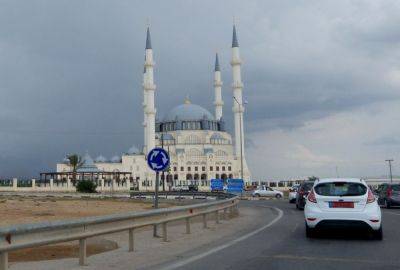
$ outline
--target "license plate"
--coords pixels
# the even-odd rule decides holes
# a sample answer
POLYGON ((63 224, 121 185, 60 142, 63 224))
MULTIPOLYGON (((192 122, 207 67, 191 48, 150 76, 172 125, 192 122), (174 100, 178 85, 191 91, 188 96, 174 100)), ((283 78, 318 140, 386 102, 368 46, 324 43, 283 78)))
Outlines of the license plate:
POLYGON ((332 208, 354 208, 354 202, 329 202, 329 207, 332 208))

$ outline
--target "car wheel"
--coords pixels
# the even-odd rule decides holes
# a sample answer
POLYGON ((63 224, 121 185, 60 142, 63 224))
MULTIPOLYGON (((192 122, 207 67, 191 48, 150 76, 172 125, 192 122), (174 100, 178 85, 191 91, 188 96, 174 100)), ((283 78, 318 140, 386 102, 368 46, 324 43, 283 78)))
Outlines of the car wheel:
POLYGON ((375 230, 371 233, 373 233, 373 239, 377 240, 381 240, 383 239, 383 235, 382 224, 381 227, 379 229, 375 231, 375 230))
POLYGON ((279 199, 283 196, 281 194, 277 194, 274 196, 278 199, 279 199))
POLYGON ((314 238, 316 235, 315 229, 311 228, 306 224, 305 223, 306 231, 306 237, 309 238, 314 238))
POLYGON ((258 198, 260 198, 260 194, 259 195, 258 193, 254 195, 258 198))
POLYGON ((386 200, 388 199, 384 199, 384 207, 388 209, 392 208, 391 207, 390 203, 386 200))

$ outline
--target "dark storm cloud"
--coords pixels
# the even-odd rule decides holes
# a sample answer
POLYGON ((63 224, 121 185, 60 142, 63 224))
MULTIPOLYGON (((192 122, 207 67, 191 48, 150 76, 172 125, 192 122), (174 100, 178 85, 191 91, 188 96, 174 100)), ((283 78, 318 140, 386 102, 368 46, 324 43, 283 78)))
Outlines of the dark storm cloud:
POLYGON ((336 5, 320 1, 203 1, 196 2, 176 1, 0 1, 0 176, 36 176, 39 171, 54 170, 55 163, 68 153, 89 151, 94 157, 100 153, 109 157, 127 150, 133 144, 140 147, 142 143, 142 75, 146 19, 151 17, 152 39, 156 64, 155 77, 157 86, 156 103, 159 118, 189 95, 192 101, 213 111, 213 76, 212 72, 215 50, 219 51, 223 75, 224 115, 230 129, 232 128, 231 71, 229 64, 232 14, 238 18, 239 41, 243 60, 244 95, 248 101, 246 118, 249 131, 301 126, 305 121, 378 101, 398 98, 398 94, 381 77, 396 64, 392 56, 399 56, 399 50, 392 44, 398 44, 398 4, 375 6, 370 3, 344 1, 336 5), (368 20, 373 14, 385 18, 377 21, 368 20), (382 46, 387 50, 379 51, 382 46))

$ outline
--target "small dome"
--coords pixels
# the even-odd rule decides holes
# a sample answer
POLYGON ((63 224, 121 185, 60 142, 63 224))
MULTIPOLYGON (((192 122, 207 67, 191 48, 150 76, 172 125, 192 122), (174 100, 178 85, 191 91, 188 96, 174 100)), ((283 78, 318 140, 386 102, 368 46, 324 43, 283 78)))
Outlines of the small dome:
POLYGON ((116 155, 117 156, 113 156, 111 159, 111 162, 116 163, 122 162, 121 161, 121 157, 116 155))
POLYGON ((94 163, 93 159, 92 159, 88 153, 86 153, 82 159, 83 160, 82 165, 76 170, 79 172, 97 172, 98 170, 98 169, 94 163))
POLYGON ((95 159, 95 162, 99 163, 103 163, 108 161, 107 160, 104 156, 100 155, 95 159))
POLYGON ((128 149, 127 154, 132 155, 137 154, 141 153, 140 152, 137 147, 133 146, 132 147, 128 149))
POLYGON ((192 104, 189 102, 185 102, 185 104, 182 104, 175 107, 164 117, 164 122, 175 121, 176 119, 183 120, 201 120, 205 119, 210 120, 214 120, 213 116, 209 111, 202 107, 198 105, 192 104))
POLYGON ((62 161, 62 163, 66 164, 70 164, 70 162, 68 158, 69 157, 65 157, 62 161))
POLYGON ((225 139, 218 133, 214 133, 210 138, 211 140, 220 139, 225 139))

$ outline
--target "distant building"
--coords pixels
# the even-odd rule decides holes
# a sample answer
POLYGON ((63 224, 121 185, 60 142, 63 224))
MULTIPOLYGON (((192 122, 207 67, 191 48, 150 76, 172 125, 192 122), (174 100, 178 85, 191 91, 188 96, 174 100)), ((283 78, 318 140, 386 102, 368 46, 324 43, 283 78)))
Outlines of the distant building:
MULTIPOLYGON (((197 185, 200 190, 208 190, 210 186, 210 180, 216 178, 220 179, 241 178, 242 173, 246 183, 250 183, 251 175, 245 158, 243 114, 244 110, 242 94, 243 84, 241 80, 241 61, 236 30, 234 25, 233 30, 231 63, 233 75, 232 92, 233 90, 234 138, 226 131, 225 124, 222 115, 222 110, 224 103, 222 99, 222 81, 218 54, 216 55, 214 71, 214 100, 215 114, 211 113, 201 106, 193 104, 187 97, 183 104, 176 106, 166 114, 162 120, 157 121, 154 95, 156 88, 153 75, 154 60, 149 27, 147 32, 144 71, 143 75, 144 141, 144 146, 142 150, 133 147, 120 156, 116 156, 108 160, 102 156, 97 157, 94 164, 99 171, 116 172, 131 172, 130 183, 141 190, 146 189, 154 189, 155 181, 155 174, 147 166, 145 153, 154 148, 163 146, 170 153, 171 163, 169 171, 164 173, 167 187, 183 185, 197 185)), ((67 172, 72 170, 67 160, 57 165, 57 172, 67 172)))

